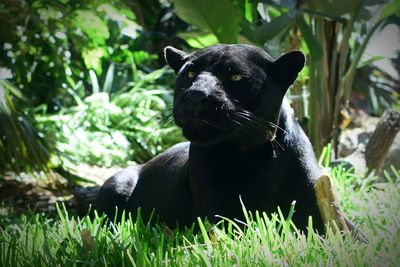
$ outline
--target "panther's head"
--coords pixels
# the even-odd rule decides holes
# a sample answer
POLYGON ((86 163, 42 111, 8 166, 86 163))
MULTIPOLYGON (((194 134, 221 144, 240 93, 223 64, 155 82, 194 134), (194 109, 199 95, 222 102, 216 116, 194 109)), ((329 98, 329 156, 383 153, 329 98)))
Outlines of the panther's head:
POLYGON ((183 134, 191 142, 204 145, 211 144, 227 140, 235 141, 244 144, 252 144, 266 142, 274 137, 282 100, 289 86, 294 82, 305 63, 304 55, 299 51, 293 51, 285 54, 275 61, 262 49, 247 45, 215 45, 190 53, 186 53, 172 47, 165 47, 165 57, 168 64, 177 74, 174 97, 173 116, 177 125, 182 128, 183 134))

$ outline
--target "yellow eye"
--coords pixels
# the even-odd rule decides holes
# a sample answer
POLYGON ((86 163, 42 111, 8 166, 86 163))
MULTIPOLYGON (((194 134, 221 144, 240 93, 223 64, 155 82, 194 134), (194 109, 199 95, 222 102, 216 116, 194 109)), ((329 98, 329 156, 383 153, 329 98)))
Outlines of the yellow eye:
POLYGON ((196 77, 195 76, 196 73, 192 71, 190 71, 187 73, 187 77, 190 78, 196 77))
POLYGON ((242 79, 242 75, 238 74, 234 75, 232 75, 231 78, 232 81, 240 81, 242 79))

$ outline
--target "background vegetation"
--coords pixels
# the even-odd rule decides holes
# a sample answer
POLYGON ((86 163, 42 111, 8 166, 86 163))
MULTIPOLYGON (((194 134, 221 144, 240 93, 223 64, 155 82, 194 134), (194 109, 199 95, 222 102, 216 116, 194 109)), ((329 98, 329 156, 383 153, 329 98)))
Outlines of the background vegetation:
POLYGON ((162 67, 161 50, 162 42, 168 38, 168 23, 175 23, 177 17, 168 17, 171 4, 147 1, 130 6, 120 1, 110 3, 102 1, 6 1, 1 4, 2 14, 0 22, 6 30, 1 33, 1 52, 2 72, 10 81, 2 80, 2 91, 8 101, 3 102, 2 125, 10 124, 14 127, 2 127, 1 154, 1 171, 32 169, 57 166, 62 163, 79 162, 101 166, 126 165, 128 161, 142 162, 182 139, 169 120, 173 77, 172 72, 162 67))
POLYGON ((1 102, 0 172, 44 169, 83 163, 102 166, 125 165, 130 161, 143 162, 182 139, 169 117, 172 98, 173 74, 163 66, 162 49, 166 44, 189 50, 220 42, 231 43, 248 43, 262 47, 274 57, 293 49, 299 49, 307 53, 308 63, 299 80, 292 88, 291 95, 297 117, 308 133, 317 154, 331 141, 336 152, 343 120, 342 112, 348 105, 353 87, 361 91, 368 112, 378 115, 398 100, 399 83, 372 63, 383 58, 378 55, 364 57, 364 52, 374 33, 387 25, 399 23, 399 2, 365 1, 339 1, 335 5, 318 1, 254 1, 232 0, 215 1, 201 0, 194 4, 189 0, 163 1, 68 1, 17 1, 2 1, 0 22, 5 30, 0 33, 1 94, 5 100, 1 102))

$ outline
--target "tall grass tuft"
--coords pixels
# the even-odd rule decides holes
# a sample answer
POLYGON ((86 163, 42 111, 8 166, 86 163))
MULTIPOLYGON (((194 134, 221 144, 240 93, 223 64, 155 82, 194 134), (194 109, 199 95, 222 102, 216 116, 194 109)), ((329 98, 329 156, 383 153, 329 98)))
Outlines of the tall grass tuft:
POLYGON ((222 222, 213 225, 198 218, 197 228, 183 229, 172 231, 160 224, 152 225, 139 218, 133 221, 129 214, 124 214, 121 223, 106 223, 106 217, 74 217, 69 215, 65 207, 58 205, 58 217, 54 219, 37 214, 22 215, 17 224, 5 224, 0 226, 0 266, 256 266, 399 266, 400 233, 399 224, 400 204, 400 177, 398 172, 386 183, 378 183, 374 177, 357 177, 340 167, 330 169, 332 180, 337 188, 343 208, 348 217, 357 223, 368 239, 368 243, 359 242, 355 237, 330 230, 323 236, 312 230, 312 218, 309 218, 309 231, 300 232, 291 221, 291 215, 297 211, 294 202, 289 214, 283 214, 279 209, 273 214, 258 212, 251 213, 244 208, 245 221, 241 222, 220 217, 222 222))

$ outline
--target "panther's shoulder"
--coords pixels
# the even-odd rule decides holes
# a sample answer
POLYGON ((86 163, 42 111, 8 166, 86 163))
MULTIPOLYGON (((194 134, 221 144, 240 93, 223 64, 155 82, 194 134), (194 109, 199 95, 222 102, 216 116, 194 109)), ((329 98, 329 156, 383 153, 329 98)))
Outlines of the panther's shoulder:
POLYGON ((166 167, 169 169, 179 169, 184 166, 187 162, 189 156, 189 152, 190 142, 183 142, 175 145, 161 153, 149 161, 148 163, 143 166, 143 170, 145 171, 149 169, 162 169, 166 167))

